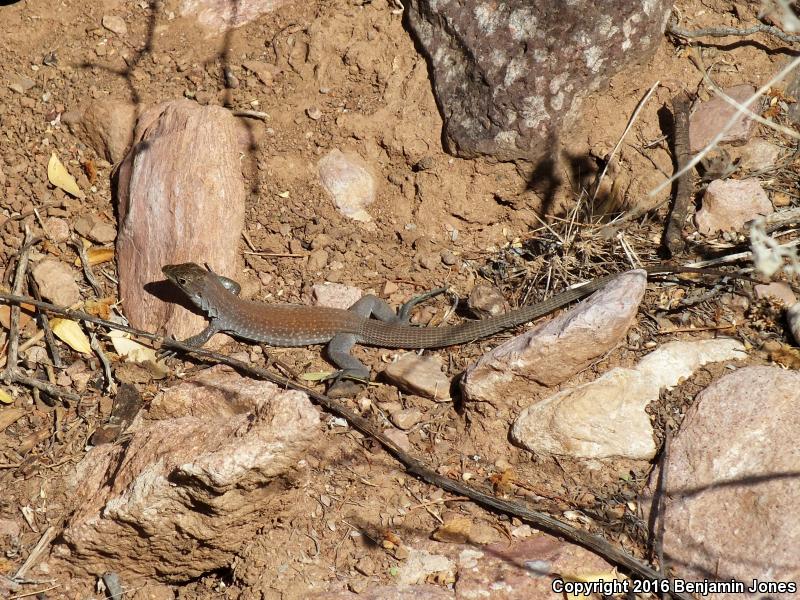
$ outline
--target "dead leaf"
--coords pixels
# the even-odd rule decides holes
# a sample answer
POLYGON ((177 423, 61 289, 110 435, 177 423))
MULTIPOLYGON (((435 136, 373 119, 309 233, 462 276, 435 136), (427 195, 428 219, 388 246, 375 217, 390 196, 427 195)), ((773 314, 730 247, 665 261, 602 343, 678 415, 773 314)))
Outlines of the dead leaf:
POLYGON ((66 343, 74 350, 80 353, 87 354, 92 354, 89 340, 78 323, 68 319, 57 318, 50 321, 52 332, 60 339, 66 343))
MULTIPOLYGON (((35 309, 32 305, 26 304, 20 304, 21 309, 19 323, 19 328, 22 330, 33 317, 35 309)), ((0 308, 0 324, 2 324, 4 328, 9 329, 10 327, 10 319, 11 307, 8 305, 2 305, 0 308)))
POLYGON ((0 432, 4 431, 8 427, 21 418, 26 414, 26 410, 19 408, 5 408, 0 411, 0 432))
POLYGON ((92 185, 96 182, 97 176, 97 169, 93 161, 87 158, 82 164, 85 173, 89 181, 92 185))
POLYGON ((435 530, 431 536, 435 541, 454 543, 467 543, 471 540, 470 532, 472 525, 471 519, 465 516, 457 515, 459 516, 453 516, 435 530))
POLYGON ((97 300, 89 300, 84 302, 84 311, 91 315, 107 320, 110 318, 110 308, 115 302, 115 298, 107 297, 97 300))
POLYGON ((4 404, 8 405, 13 403, 14 401, 10 394, 9 394, 4 390, 0 387, 0 404, 4 404))
POLYGON ((85 195, 76 182, 61 162, 55 152, 52 152, 48 165, 48 178, 51 184, 80 199, 84 199, 85 195))
MULTIPOLYGON (((92 247, 87 250, 87 256, 90 267, 112 261, 115 255, 114 248, 96 247, 92 247)), ((81 263, 80 258, 77 258, 74 262, 75 266, 80 267, 81 263)))

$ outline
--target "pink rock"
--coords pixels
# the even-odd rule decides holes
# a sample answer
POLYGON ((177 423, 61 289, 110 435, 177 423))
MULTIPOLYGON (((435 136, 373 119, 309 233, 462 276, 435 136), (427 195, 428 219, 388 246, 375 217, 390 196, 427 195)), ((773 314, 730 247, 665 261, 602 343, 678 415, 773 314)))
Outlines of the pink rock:
POLYGON ((552 600, 558 596, 552 592, 553 573, 568 574, 572 577, 606 575, 605 580, 613 579, 614 567, 595 554, 580 547, 543 534, 537 534, 523 541, 503 542, 484 547, 466 548, 461 552, 456 587, 456 599, 487 598, 494 600, 552 600))
POLYGON ((347 591, 324 592, 305 596, 309 600, 455 600, 454 592, 435 585, 411 585, 407 586, 389 585, 372 586, 363 592, 357 594, 347 591))
POLYGON ((180 339, 197 333, 205 326, 205 319, 175 303, 183 300, 179 292, 164 282, 160 288, 155 284, 165 280, 160 268, 165 264, 188 262, 207 263, 219 274, 235 278, 237 245, 243 227, 245 190, 239 162, 235 119, 222 107, 202 107, 188 100, 179 100, 159 105, 144 112, 137 123, 135 144, 119 168, 120 224, 117 242, 120 295, 126 315, 134 326, 149 330, 163 329, 180 339))
POLYGON ((787 306, 791 306, 797 302, 797 298, 789 285, 784 282, 772 282, 768 284, 758 284, 754 288, 757 298, 761 299, 769 297, 773 298, 782 302, 787 306))
POLYGON ((742 180, 716 180, 710 183, 703 197, 701 210, 697 212, 695 218, 699 232, 704 235, 711 235, 718 231, 739 231, 743 230, 745 223, 761 215, 768 215, 775 211, 758 179, 751 178, 742 180))
POLYGON ((54 259, 45 259, 37 264, 32 270, 32 274, 40 290, 41 295, 47 300, 62 306, 69 306, 81 300, 80 289, 75 280, 75 272, 68 264, 54 259))
POLYGON ((241 550, 243 540, 251 539, 274 510, 297 501, 296 495, 306 493, 280 481, 292 470, 319 434, 319 414, 303 392, 282 390, 273 384, 244 378, 227 368, 217 366, 158 395, 152 403, 156 420, 146 420, 140 415, 126 432, 126 444, 96 446, 84 456, 70 482, 75 509, 62 534, 67 547, 57 553, 75 569, 95 575, 111 570, 123 577, 157 576, 164 581, 184 581, 230 564, 232 557, 241 550))
POLYGON ((440 357, 431 355, 420 356, 415 353, 404 353, 395 361, 389 364, 383 373, 388 380, 409 392, 441 402, 450 400, 450 379, 443 371, 443 365, 440 357))
POLYGON ((262 15, 273 11, 286 4, 288 0, 238 0, 234 2, 227 0, 182 0, 179 9, 181 16, 194 16, 200 24, 208 28, 214 33, 223 33, 229 29, 238 27, 256 19, 262 15))
POLYGON ((362 297, 363 294, 360 288, 329 282, 312 285, 312 293, 315 305, 335 308, 348 309, 362 297))
MULTIPOLYGON (((695 153, 703 149, 719 132, 736 112, 738 110, 720 97, 714 97, 699 106, 690 119, 690 152, 695 153)), ((719 141, 724 142, 745 143, 752 133, 755 122, 742 113, 736 122, 719 141)), ((740 85, 722 90, 730 97, 743 105, 754 94, 755 88, 749 85, 740 85)), ((754 112, 758 112, 757 98, 746 105, 754 112)))
MULTIPOLYGON (((746 367, 723 376, 698 395, 674 438, 669 452, 665 512, 664 550, 677 577, 694 581, 713 578, 723 581, 737 580, 750 584, 755 579, 765 582, 800 581, 800 522, 796 514, 796 500, 800 494, 800 479, 796 476, 800 463, 800 447, 791 442, 800 436, 800 374, 775 367, 746 367)), ((705 598, 724 600, 744 599, 748 594, 711 594, 705 598)), ((756 596, 797 598, 798 594, 761 593, 756 596)), ((655 472, 651 479, 651 492, 657 476, 655 472)))
POLYGON ((75 115, 68 123, 71 130, 85 143, 94 149, 97 154, 114 164, 119 163, 124 157, 133 142, 134 130, 137 118, 141 112, 141 106, 121 100, 108 98, 99 100, 93 100, 81 108, 81 112, 75 115))
POLYGON ((470 402, 481 401, 500 403, 519 396, 520 390, 515 390, 515 385, 530 386, 527 382, 534 381, 547 386, 555 385, 570 377, 615 346, 626 333, 635 317, 646 286, 647 278, 643 271, 631 271, 621 275, 581 304, 556 318, 502 344, 482 357, 465 371, 462 383, 465 399, 470 402), (514 383, 517 377, 522 379, 522 383, 514 383))
POLYGON ((375 200, 376 187, 374 179, 366 166, 358 156, 348 153, 344 153, 337 149, 333 150, 320 160, 318 165, 320 179, 322 184, 332 197, 337 208, 344 215, 354 220, 365 222, 372 221, 371 217, 364 209, 375 200))

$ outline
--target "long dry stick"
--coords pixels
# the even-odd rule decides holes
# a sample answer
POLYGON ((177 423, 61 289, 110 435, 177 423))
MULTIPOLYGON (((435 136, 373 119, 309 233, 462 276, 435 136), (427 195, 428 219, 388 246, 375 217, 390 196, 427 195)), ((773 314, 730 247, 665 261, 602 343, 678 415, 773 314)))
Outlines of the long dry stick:
MULTIPOLYGON (((304 392, 327 411, 346 420, 353 428, 379 442, 390 455, 403 465, 408 473, 430 484, 457 495, 466 496, 481 506, 522 519, 541 529, 553 533, 592 550, 611 562, 629 570, 637 576, 647 580, 664 581, 670 588, 668 580, 652 568, 601 538, 562 522, 545 513, 534 510, 521 503, 501 499, 455 480, 440 475, 425 463, 405 452, 367 420, 351 411, 342 404, 293 381, 256 366, 239 361, 227 356, 194 347, 154 334, 101 319, 82 312, 69 310, 28 297, 5 294, 0 294, 0 302, 15 305, 27 303, 70 319, 84 321, 127 332, 161 344, 162 347, 181 351, 207 362, 226 364, 243 373, 289 388, 304 392)), ((681 600, 693 600, 690 595, 673 591, 672 596, 681 600)))

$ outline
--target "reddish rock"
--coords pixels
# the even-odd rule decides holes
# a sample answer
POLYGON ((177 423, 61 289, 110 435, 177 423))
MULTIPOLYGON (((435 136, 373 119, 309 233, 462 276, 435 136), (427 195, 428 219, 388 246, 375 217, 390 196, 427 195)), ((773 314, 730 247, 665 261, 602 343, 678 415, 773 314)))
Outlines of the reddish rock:
POLYGON ((144 111, 137 124, 135 144, 121 165, 119 171, 120 226, 117 240, 120 295, 126 315, 134 326, 150 330, 163 329, 180 339, 198 333, 205 325, 205 319, 175 303, 183 297, 164 282, 160 288, 154 282, 163 282, 162 265, 191 261, 209 265, 218 273, 235 279, 237 246, 243 228, 245 189, 239 162, 235 119, 222 107, 203 107, 187 100, 166 103, 144 111))
POLYGON ((41 296, 55 304, 68 307, 81 300, 80 289, 75 280, 75 273, 71 267, 65 263, 54 259, 45 259, 37 264, 32 270, 32 274, 40 290, 41 296))
POLYGON ((580 120, 580 104, 588 94, 606 84, 613 75, 635 63, 646 61, 659 44, 672 5, 666 1, 622 0, 597 4, 586 0, 532 2, 525 0, 494 2, 483 0, 411 0, 407 13, 410 26, 428 58, 432 72, 434 92, 444 117, 444 136, 448 151, 467 158, 488 154, 502 160, 526 159, 534 160, 553 153, 553 141, 561 131, 580 120))
POLYGON ((588 299, 564 314, 500 345, 467 368, 461 383, 465 398, 469 402, 482 401, 501 404, 511 398, 519 398, 519 390, 512 392, 516 377, 548 386, 560 383, 584 368, 619 342, 626 333, 635 317, 646 286, 647 278, 643 271, 632 271, 621 275, 588 299))
POLYGON ((321 284, 314 284, 312 287, 313 300, 315 305, 335 308, 348 309, 362 297, 363 294, 360 288, 334 283, 326 282, 321 284))
POLYGON ((384 376, 390 381, 408 392, 432 399, 441 402, 450 400, 450 380, 443 371, 442 361, 438 356, 426 355, 420 356, 415 353, 405 353, 400 356, 383 371, 384 376))
POLYGON ((695 218, 699 232, 705 235, 710 235, 720 231, 740 231, 744 229, 745 223, 762 215, 767 215, 774 212, 773 206, 758 179, 751 178, 742 180, 715 180, 710 183, 703 197, 701 210, 697 212, 695 218))
POLYGON ((275 510, 297 501, 292 494, 303 493, 284 482, 319 434, 319 414, 302 392, 282 390, 272 383, 249 380, 224 367, 214 367, 196 378, 162 392, 153 401, 153 414, 158 420, 146 420, 141 414, 126 432, 126 443, 94 447, 79 463, 70 484, 77 510, 70 518, 63 533, 64 544, 56 554, 74 569, 96 575, 109 571, 116 571, 122 578, 145 576, 171 582, 185 581, 226 566, 242 547, 242 540, 251 539, 275 510))
MULTIPOLYGON (((695 153, 703 149, 722 129, 738 110, 722 98, 716 96, 702 104, 695 110, 690 119, 690 152, 695 153)), ((755 122, 744 114, 740 114, 733 125, 720 140, 721 143, 727 142, 741 144, 745 143, 752 133, 755 122)), ((749 85, 739 85, 722 90, 730 97, 741 104, 745 104, 755 92, 755 88, 749 85)), ((750 101, 747 105, 751 111, 758 113, 757 98, 750 101)))
POLYGON ((552 590, 553 574, 562 574, 573 578, 596 577, 601 574, 606 575, 605 579, 623 579, 620 575, 615 576, 615 568, 595 554, 580 547, 543 534, 537 534, 523 541, 505 542, 474 548, 466 548, 461 552, 456 585, 456 599, 485 598, 495 600, 552 600, 558 597, 552 590))
POLYGON ((238 27, 256 19, 262 15, 273 11, 286 4, 288 0, 238 0, 234 2, 227 0, 182 0, 179 9, 181 16, 194 16, 200 24, 208 28, 212 34, 222 34, 229 29, 238 27))
POLYGON ((97 154, 114 164, 119 163, 124 157, 133 142, 134 130, 137 118, 141 111, 141 106, 120 100, 107 98, 99 100, 92 100, 77 113, 67 120, 68 126, 82 141, 95 150, 97 154))
MULTIPOLYGON (((792 441, 800 437, 800 374, 775 367, 746 367, 728 374, 713 383, 696 397, 672 443, 667 464, 664 551, 676 576, 688 581, 701 581, 705 578, 723 581, 737 580, 750 584, 755 579, 763 582, 800 581, 800 522, 796 514, 796 500, 800 495, 800 447, 792 441)), ((744 594, 709 594, 708 599, 728 600, 749 597, 744 594)), ((757 596, 797 598, 797 594, 762 593, 757 596)))
POLYGON ((792 306, 797 302, 797 298, 789 285, 784 282, 772 282, 768 284, 760 284, 753 287, 757 298, 761 299, 766 298, 772 298, 781 302, 786 306, 792 306))

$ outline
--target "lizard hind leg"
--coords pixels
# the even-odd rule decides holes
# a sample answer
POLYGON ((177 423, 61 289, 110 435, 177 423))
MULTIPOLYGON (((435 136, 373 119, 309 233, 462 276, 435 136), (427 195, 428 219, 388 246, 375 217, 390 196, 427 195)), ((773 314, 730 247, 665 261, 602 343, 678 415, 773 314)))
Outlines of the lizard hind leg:
POLYGON ((400 306, 397 312, 386 302, 374 295, 366 295, 347 309, 365 318, 374 318, 386 322, 406 325, 410 324, 410 318, 412 310, 420 303, 446 292, 448 288, 437 288, 423 294, 416 296, 400 306))

